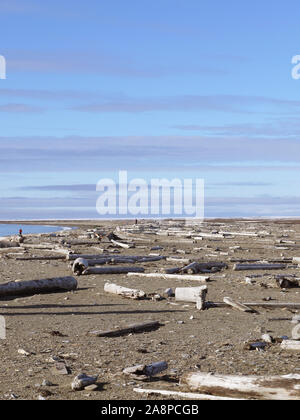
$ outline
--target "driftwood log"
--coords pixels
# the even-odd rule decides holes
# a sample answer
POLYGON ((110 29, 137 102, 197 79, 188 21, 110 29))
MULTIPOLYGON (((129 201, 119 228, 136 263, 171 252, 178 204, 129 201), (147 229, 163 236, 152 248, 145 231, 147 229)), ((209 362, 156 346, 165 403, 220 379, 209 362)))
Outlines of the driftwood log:
POLYGON ((283 340, 281 344, 281 349, 286 350, 296 351, 300 352, 300 341, 298 340, 283 340))
POLYGON ((203 282, 205 282, 209 280, 209 276, 186 275, 181 275, 158 273, 140 273, 130 272, 126 275, 131 276, 136 276, 154 278, 170 279, 175 280, 193 280, 203 282))
POLYGON ((268 376, 245 376, 217 375, 206 373, 200 373, 199 372, 186 374, 181 378, 180 385, 186 385, 193 391, 197 391, 204 392, 209 394, 232 397, 256 399, 263 399, 278 400, 282 399, 287 400, 298 400, 300 397, 300 375, 294 375, 276 376, 272 377, 268 376))
POLYGON ((157 321, 147 321, 149 322, 145 322, 137 324, 133 324, 126 327, 113 329, 114 330, 102 331, 93 331, 89 332, 90 335, 98 337, 116 337, 132 333, 138 333, 146 331, 151 331, 156 329, 160 327, 161 324, 157 321))
POLYGON ((249 312, 251 313, 256 312, 253 309, 245 305, 235 301, 229 297, 224 297, 223 301, 230 306, 231 306, 234 308, 244 312, 249 312))
POLYGON ((110 267, 89 267, 81 273, 83 274, 81 275, 98 274, 121 274, 125 273, 126 274, 130 272, 138 273, 142 273, 146 270, 142 267, 126 267, 112 266, 110 267))
POLYGON ((58 291, 75 290, 77 287, 77 282, 75 278, 71 277, 61 277, 57 278, 53 278, 43 279, 28 281, 8 282, 9 283, 0 284, 0 297, 23 295, 29 295, 45 293, 50 293, 58 291))
POLYGON ((146 293, 144 291, 133 289, 127 288, 111 283, 106 283, 104 286, 104 291, 110 293, 119 295, 126 298, 137 299, 141 299, 146 297, 146 293))
POLYGON ((193 393, 174 391, 166 390, 150 389, 134 388, 133 391, 139 393, 149 395, 160 395, 172 397, 177 397, 186 400, 216 400, 214 401, 221 400, 240 400, 236 398, 224 397, 218 397, 211 395, 205 394, 193 393))
MULTIPOLYGON (((279 302, 248 302, 245 303, 241 303, 246 306, 256 308, 254 307, 259 307, 269 309, 287 308, 288 309, 300 309, 300 303, 286 302, 287 303, 279 302)), ((222 302, 206 302, 206 307, 209 308, 220 308, 229 307, 228 303, 222 302)))
MULTIPOLYGON (((203 295, 206 295, 207 291, 207 287, 208 286, 204 285, 205 286, 195 287, 175 288, 175 300, 178 301, 191 302, 195 303, 200 304, 199 299, 200 298, 201 299, 202 297, 202 306, 203 304, 203 295)), ((205 301, 205 296, 204 299, 205 301)))
POLYGON ((272 264, 266 263, 268 264, 235 264, 233 268, 233 270, 237 271, 246 270, 271 270, 284 269, 286 268, 286 264, 272 264))
POLYGON ((20 247, 20 243, 15 241, 16 242, 10 241, 0 241, 0 248, 16 248, 20 247))
POLYGON ((133 244, 129 244, 120 242, 113 239, 111 239, 111 242, 115 245, 119 247, 125 248, 126 249, 133 248, 136 246, 133 244))

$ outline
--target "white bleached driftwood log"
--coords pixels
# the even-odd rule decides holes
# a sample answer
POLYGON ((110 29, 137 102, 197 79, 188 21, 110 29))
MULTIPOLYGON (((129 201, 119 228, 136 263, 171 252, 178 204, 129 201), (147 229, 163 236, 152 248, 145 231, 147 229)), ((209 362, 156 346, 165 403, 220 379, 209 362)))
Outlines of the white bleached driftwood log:
POLYGON ((281 349, 285 350, 289 350, 296 351, 300 352, 300 341, 298 340, 283 340, 281 344, 281 349))
POLYGON ((120 295, 127 298, 136 299, 141 299, 146 297, 146 293, 144 291, 133 289, 127 288, 117 285, 113 283, 105 283, 104 287, 104 291, 110 293, 120 295))
POLYGON ((121 274, 125 273, 126 274, 130 272, 140 273, 144 273, 144 268, 140 267, 126 267, 112 266, 110 267, 89 267, 81 273, 83 274, 81 275, 98 274, 121 274))
POLYGON ((150 389, 134 388, 133 391, 139 393, 149 395, 159 395, 175 397, 181 398, 187 400, 189 399, 194 400, 238 400, 237 398, 221 397, 210 395, 195 393, 182 392, 166 390, 150 389))
POLYGON ((130 272, 126 275, 131 276, 136 276, 154 278, 170 279, 175 280, 193 280, 203 282, 205 282, 209 280, 209 276, 188 275, 181 275, 158 273, 138 273, 130 272))
POLYGON ((113 239, 111 239, 111 242, 115 245, 119 247, 125 248, 126 249, 133 248, 136 246, 133 244, 129 244, 120 242, 113 239))
POLYGON ((195 372, 186 374, 181 378, 180 383, 188 386, 192 391, 206 392, 210 394, 223 396, 254 399, 287 400, 298 400, 300 397, 300 374, 280 376, 244 376, 222 375, 195 372))

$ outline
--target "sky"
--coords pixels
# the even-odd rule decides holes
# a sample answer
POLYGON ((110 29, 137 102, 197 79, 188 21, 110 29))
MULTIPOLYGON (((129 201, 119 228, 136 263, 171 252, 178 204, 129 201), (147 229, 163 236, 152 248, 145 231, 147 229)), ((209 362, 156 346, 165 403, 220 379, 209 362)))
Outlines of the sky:
POLYGON ((71 0, 0 0, 0 55, 6 60, 6 79, 0 79, 0 219, 98 218, 96 204, 100 193, 95 188, 100 179, 114 179, 117 185, 119 171, 127 171, 129 179, 141 179, 150 184, 152 178, 204 180, 204 217, 300 217, 300 119, 300 79, 294 78, 292 57, 300 55, 299 24, 300 2, 289 0, 283 2, 223 0, 71 0))

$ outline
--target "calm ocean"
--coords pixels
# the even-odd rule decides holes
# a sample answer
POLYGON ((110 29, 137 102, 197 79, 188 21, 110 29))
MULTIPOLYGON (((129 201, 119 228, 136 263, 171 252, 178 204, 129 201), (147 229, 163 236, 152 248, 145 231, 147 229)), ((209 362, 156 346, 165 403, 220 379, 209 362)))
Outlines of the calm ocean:
POLYGON ((66 228, 56 226, 38 225, 32 225, 12 224, 0 224, 0 237, 12 235, 16 235, 19 233, 19 229, 22 229, 24 235, 28 234, 39 233, 50 233, 66 229, 66 228))

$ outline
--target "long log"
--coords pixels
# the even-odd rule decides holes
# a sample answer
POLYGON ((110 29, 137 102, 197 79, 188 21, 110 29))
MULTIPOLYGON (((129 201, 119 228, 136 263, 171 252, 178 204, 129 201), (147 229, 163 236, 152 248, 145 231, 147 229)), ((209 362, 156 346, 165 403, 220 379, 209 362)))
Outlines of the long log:
POLYGON ((19 242, 5 241, 0 241, 0 248, 16 248, 20 247, 20 246, 19 242))
POLYGON ((161 324, 157 321, 149 321, 147 322, 146 322, 135 324, 130 325, 126 327, 113 329, 114 330, 102 331, 93 331, 89 332, 89 334, 97 337, 116 337, 131 333, 136 333, 153 330, 158 328, 161 324))
POLYGON ((121 274, 125 273, 126 274, 130 272, 133 273, 143 273, 145 269, 142 267, 125 267, 113 266, 111 267, 89 267, 81 273, 83 274, 81 275, 98 274, 121 274))
POLYGON ((233 268, 233 270, 237 271, 244 270, 269 270, 284 269, 286 268, 286 264, 235 264, 233 268))
POLYGON ((127 298, 136 299, 141 299, 146 297, 146 293, 145 292, 140 290, 127 288, 111 283, 105 283, 104 287, 104 291, 110 293, 120 295, 127 298))
POLYGON ((2 284, 0 284, 0 297, 12 296, 21 295, 28 295, 44 293, 51 293, 56 291, 67 290, 75 290, 77 287, 77 282, 75 278, 71 277, 61 277, 57 278, 40 279, 29 281, 10 282, 2 284))
POLYGON ((278 400, 282 399, 287 400, 298 400, 300 397, 300 375, 270 376, 243 376, 221 375, 215 375, 207 373, 197 373, 187 373, 181 378, 180 385, 187 385, 193 391, 198 391, 225 397, 232 397, 258 399, 263 399, 278 400))
MULTIPOLYGON (((300 309, 300 303, 296 303, 286 302, 287 303, 279 302, 280 303, 274 302, 249 302, 244 303, 244 301, 242 304, 249 307, 260 307, 268 309, 281 309, 285 308, 290 309, 300 309)), ((208 302, 207 301, 206 306, 210 308, 222 308, 230 306, 227 303, 223 302, 208 302)))
POLYGON ((163 390, 153 389, 149 389, 133 388, 133 391, 139 393, 143 393, 147 395, 160 395, 181 398, 187 400, 189 399, 194 400, 216 400, 214 401, 221 400, 240 400, 236 398, 222 397, 218 397, 211 395, 195 393, 181 392, 177 391, 163 390))
POLYGON ((0 248, 0 254, 4 254, 14 252, 18 252, 22 251, 22 248, 18 247, 7 247, 5 248, 0 248))
POLYGON ((191 280, 196 281, 205 282, 209 280, 209 276, 186 275, 181 275, 158 273, 140 273, 130 272, 126 275, 131 276, 136 276, 154 278, 160 278, 169 280, 191 280))
POLYGON ((72 261, 77 259, 79 258, 88 259, 86 260, 93 259, 99 259, 103 258, 103 255, 101 254, 74 254, 70 253, 66 256, 66 260, 72 261))
POLYGON ((50 260, 48 261, 55 260, 65 260, 65 256, 36 256, 32 257, 18 257, 17 256, 16 261, 45 261, 50 260))

